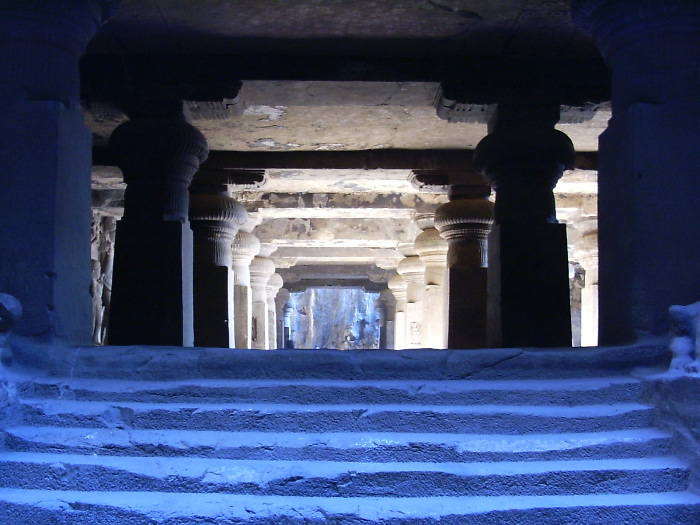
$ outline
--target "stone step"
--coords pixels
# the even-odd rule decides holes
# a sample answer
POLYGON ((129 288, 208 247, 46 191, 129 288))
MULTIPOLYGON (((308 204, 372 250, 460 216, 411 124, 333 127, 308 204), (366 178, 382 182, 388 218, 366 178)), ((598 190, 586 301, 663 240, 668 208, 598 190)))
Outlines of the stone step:
POLYGON ((517 349, 439 350, 426 349, 408 350, 283 350, 268 351, 239 349, 139 346, 117 347, 61 347, 54 344, 23 344, 18 340, 13 347, 13 358, 17 363, 53 377, 139 380, 266 379, 332 379, 365 380, 415 379, 426 380, 496 380, 599 377, 626 375, 636 367, 661 367, 668 359, 668 347, 663 343, 638 344, 628 347, 613 347, 549 349, 517 349))
POLYGON ((174 457, 179 456, 249 460, 301 460, 402 462, 421 461, 441 462, 488 461, 516 461, 625 458, 671 455, 671 435, 654 428, 649 428, 583 433, 530 434, 526 435, 375 432, 335 433, 247 432, 180 430, 145 430, 110 428, 79 428, 19 426, 5 429, 5 446, 11 450, 27 452, 57 452, 73 454, 84 454, 174 457))
POLYGON ((639 400, 642 390, 641 381, 628 377, 533 380, 474 380, 466 381, 446 380, 442 381, 394 380, 231 380, 169 381, 165 382, 75 379, 62 381, 52 380, 32 380, 21 385, 18 389, 23 398, 66 399, 89 401, 131 401, 161 403, 228 402, 250 402, 296 404, 334 404, 349 403, 382 404, 417 403, 433 405, 519 404, 546 405, 550 404, 573 405, 629 402, 639 400))
POLYGON ((98 491, 131 491, 232 493, 263 495, 344 497, 357 496, 455 496, 538 495, 683 491, 688 485, 688 468, 686 464, 672 457, 570 461, 488 462, 448 463, 410 462, 373 463, 367 462, 311 461, 263 461, 212 459, 184 457, 130 457, 0 452, 0 478, 5 488, 98 491))
POLYGON ((229 525, 233 523, 284 524, 358 523, 377 522, 394 525, 403 524, 415 525, 435 523, 461 525, 492 525, 508 523, 536 523, 540 525, 560 525, 564 523, 585 523, 589 525, 608 525, 612 523, 683 525, 697 523, 700 518, 700 496, 687 492, 538 496, 470 496, 409 498, 403 497, 353 497, 343 498, 147 492, 97 492, 0 489, 0 523, 43 523, 79 525, 140 523, 204 525, 229 525))
POLYGON ((365 404, 311 405, 250 403, 143 403, 133 402, 115 403, 91 401, 51 400, 23 400, 23 416, 28 425, 112 428, 252 431, 324 432, 390 431, 403 432, 492 433, 517 434, 563 432, 587 432, 649 427, 654 423, 653 409, 649 406, 636 403, 623 403, 575 406, 487 405, 468 406, 420 405, 369 405, 365 404))

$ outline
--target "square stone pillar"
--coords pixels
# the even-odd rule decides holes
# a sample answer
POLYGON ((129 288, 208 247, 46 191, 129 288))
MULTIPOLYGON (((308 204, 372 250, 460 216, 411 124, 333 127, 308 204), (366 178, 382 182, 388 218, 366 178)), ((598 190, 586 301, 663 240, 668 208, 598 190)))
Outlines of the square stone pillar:
POLYGON ((612 0, 573 0, 572 15, 577 26, 591 35, 612 71, 612 116, 607 129, 600 137, 598 210, 599 246, 599 344, 626 344, 642 338, 665 336, 669 331, 668 313, 670 305, 684 305, 696 302, 700 296, 700 263, 698 205, 700 201, 700 97, 700 2, 693 0, 638 1, 612 0))

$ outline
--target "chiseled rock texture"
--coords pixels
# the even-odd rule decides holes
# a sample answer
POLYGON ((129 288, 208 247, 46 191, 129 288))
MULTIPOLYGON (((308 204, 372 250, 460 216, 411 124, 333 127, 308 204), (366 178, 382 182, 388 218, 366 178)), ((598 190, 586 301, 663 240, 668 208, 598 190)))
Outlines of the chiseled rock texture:
POLYGON ((328 348, 341 350, 378 348, 379 339, 376 310, 373 303, 378 297, 379 293, 368 293, 359 288, 311 288, 306 291, 293 294, 294 311, 292 315, 292 335, 295 348, 306 349, 328 348))
POLYGON ((184 348, 42 348, 19 341, 3 372, 17 400, 17 416, 2 422, 3 447, 0 451, 0 523, 221 525, 234 523, 537 524, 587 523, 688 524, 700 521, 700 504, 688 458, 675 456, 674 429, 657 429, 658 411, 649 402, 659 384, 633 377, 669 360, 665 349, 655 345, 591 350, 377 351, 284 350, 275 352, 184 348))

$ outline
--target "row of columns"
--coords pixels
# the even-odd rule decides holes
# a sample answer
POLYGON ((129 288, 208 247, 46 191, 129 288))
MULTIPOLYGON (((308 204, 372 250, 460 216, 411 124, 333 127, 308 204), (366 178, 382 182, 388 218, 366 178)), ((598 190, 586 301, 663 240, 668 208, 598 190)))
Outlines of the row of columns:
POLYGON ((233 198, 229 188, 235 181, 236 172, 232 170, 209 170, 195 174, 207 155, 206 141, 199 131, 177 115, 152 118, 135 118, 117 127, 110 138, 110 145, 127 185, 124 201, 124 217, 117 223, 114 280, 109 330, 109 343, 116 345, 146 344, 159 345, 229 347, 267 349, 276 347, 276 317, 274 299, 282 284, 274 264, 251 231, 255 226, 244 207, 233 198))
POLYGON ((568 137, 553 127, 559 119, 559 105, 516 104, 499 104, 489 126, 490 132, 476 147, 474 162, 486 181, 454 179, 450 189, 450 202, 437 208, 433 224, 420 225, 423 230, 396 268, 404 283, 395 278, 389 284, 397 299, 396 343, 406 348, 561 347, 572 345, 568 251, 565 225, 556 220, 553 189, 565 169, 573 167, 574 147, 568 137), (495 205, 488 200, 492 188, 496 191, 495 205))
MULTIPOLYGON (((612 119, 600 142, 599 214, 600 232, 600 331, 602 344, 617 343, 666 332, 668 306, 696 302, 700 279, 696 242, 700 228, 696 215, 700 153, 697 121, 700 56, 700 4, 691 0, 629 2, 624 0, 572 0, 574 23, 591 35, 612 70, 612 119)), ((73 343, 88 343, 92 336, 89 254, 91 138, 80 113, 78 61, 91 37, 116 8, 117 2, 108 0, 30 0, 0 6, 0 90, 3 118, 0 122, 0 160, 3 166, 0 212, 3 229, 13 234, 0 238, 0 289, 20 297, 26 313, 16 329, 20 335, 60 338, 73 343)), ((186 187, 206 153, 206 145, 192 128, 170 118, 171 129, 156 120, 150 123, 154 133, 142 133, 148 148, 125 135, 114 139, 116 149, 124 154, 124 174, 131 180, 128 200, 145 206, 130 205, 116 235, 132 240, 130 264, 115 261, 115 285, 111 308, 122 311, 119 331, 124 339, 144 326, 160 336, 152 341, 194 342, 191 319, 195 310, 183 297, 191 296, 192 266, 183 254, 193 242, 187 222, 186 187), (133 276, 132 302, 117 298, 117 266, 121 275, 133 276), (128 314, 128 305, 154 305, 142 318, 128 314), (164 320, 177 311, 182 314, 175 325, 164 320), (138 253, 139 248, 154 255, 156 264, 138 253), (142 150, 143 158, 127 154, 130 149, 142 150), (153 235, 140 234, 139 228, 148 229, 153 235)), ((496 189, 495 234, 489 241, 489 290, 499 297, 489 315, 493 340, 509 343, 514 323, 535 329, 568 326, 558 308, 534 300, 532 293, 513 298, 511 274, 541 284, 539 262, 552 257, 551 272, 560 273, 562 230, 551 215, 551 186, 570 161, 570 142, 554 131, 551 117, 523 118, 523 108, 500 107, 503 112, 477 151, 477 164, 496 189), (513 251, 522 232, 530 235, 537 249, 513 251), (522 313, 530 310, 542 312, 539 320, 523 321, 522 313)), ((552 343, 565 335, 558 327, 552 335, 552 343)), ((448 279, 451 297, 456 286, 448 279)), ((550 297, 562 295, 557 287, 550 297)))

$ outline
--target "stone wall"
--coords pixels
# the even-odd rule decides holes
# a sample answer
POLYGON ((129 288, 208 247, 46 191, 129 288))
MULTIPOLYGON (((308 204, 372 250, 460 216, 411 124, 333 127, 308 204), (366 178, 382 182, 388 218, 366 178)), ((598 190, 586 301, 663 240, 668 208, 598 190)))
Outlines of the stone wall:
POLYGON ((303 292, 292 293, 290 301, 294 309, 292 313, 292 338, 295 348, 325 348, 346 350, 355 349, 369 349, 378 348, 379 340, 377 313, 374 308, 374 302, 378 297, 379 293, 368 293, 359 288, 311 288, 303 292))

